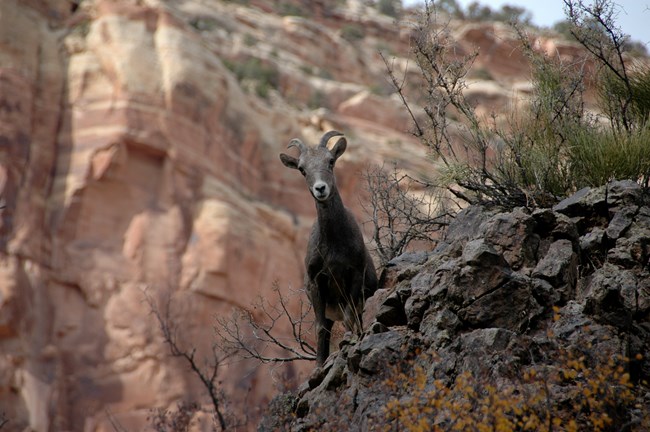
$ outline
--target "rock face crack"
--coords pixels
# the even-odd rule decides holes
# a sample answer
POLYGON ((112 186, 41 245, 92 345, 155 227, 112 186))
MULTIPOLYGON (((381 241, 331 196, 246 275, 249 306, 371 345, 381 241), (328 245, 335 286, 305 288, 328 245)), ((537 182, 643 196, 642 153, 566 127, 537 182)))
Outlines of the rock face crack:
MULTIPOLYGON (((479 294, 466 298, 460 307, 465 308, 472 306, 475 303, 486 297, 491 295, 507 286, 512 280, 508 276, 504 276, 504 280, 495 286, 488 289, 482 289, 479 294)), ((504 274, 508 274, 504 272, 504 274)))

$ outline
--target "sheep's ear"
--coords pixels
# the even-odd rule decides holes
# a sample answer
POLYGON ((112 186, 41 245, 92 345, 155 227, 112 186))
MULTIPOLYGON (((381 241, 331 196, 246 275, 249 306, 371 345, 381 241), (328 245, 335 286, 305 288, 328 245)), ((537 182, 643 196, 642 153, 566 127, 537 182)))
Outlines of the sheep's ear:
POLYGON ((287 167, 293 169, 298 169, 298 159, 296 159, 296 158, 283 153, 280 154, 280 159, 283 164, 287 167))
POLYGON ((342 137, 336 143, 333 147, 331 151, 333 155, 335 160, 339 158, 345 151, 347 146, 347 142, 346 138, 342 137))

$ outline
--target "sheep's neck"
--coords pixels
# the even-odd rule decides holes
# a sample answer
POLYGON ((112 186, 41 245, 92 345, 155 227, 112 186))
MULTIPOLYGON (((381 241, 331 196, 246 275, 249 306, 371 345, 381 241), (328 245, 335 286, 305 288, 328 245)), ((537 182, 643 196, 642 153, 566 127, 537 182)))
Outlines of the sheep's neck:
POLYGON ((321 238, 330 241, 349 238, 349 234, 346 229, 347 218, 345 214, 345 208, 338 192, 334 187, 331 197, 326 202, 316 201, 317 214, 321 238))

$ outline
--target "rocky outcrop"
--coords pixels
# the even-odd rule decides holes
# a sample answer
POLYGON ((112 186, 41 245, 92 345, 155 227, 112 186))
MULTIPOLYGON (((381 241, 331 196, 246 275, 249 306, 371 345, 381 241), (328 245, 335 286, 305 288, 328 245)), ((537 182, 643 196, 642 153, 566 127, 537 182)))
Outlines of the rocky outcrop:
MULTIPOLYGON (((426 151, 407 133, 408 119, 387 92, 385 65, 376 53, 379 48, 396 56, 393 64, 410 78, 417 76, 412 64, 399 56, 408 54, 410 31, 361 1, 335 2, 274 1, 58 0, 0 1, 0 183, 3 207, 0 211, 0 410, 9 420, 3 431, 112 431, 114 422, 127 430, 142 430, 152 407, 171 408, 180 400, 205 402, 204 390, 184 365, 170 358, 143 294, 164 303, 169 297, 182 339, 200 355, 211 352, 215 316, 226 317, 234 306, 247 308, 259 294, 267 297, 275 280, 282 289, 301 286, 302 256, 315 211, 301 178, 281 168, 277 155, 294 136, 313 142, 327 129, 341 129, 351 141, 337 173, 338 186, 347 202, 363 220, 359 197, 365 194, 360 172, 370 163, 396 162, 406 172, 425 173, 431 170, 426 151)), ((534 291, 530 279, 547 289, 550 284, 565 283, 565 297, 580 291, 572 277, 561 276, 551 262, 537 266, 536 243, 501 236, 514 221, 494 221, 484 244, 476 243, 455 258, 468 269, 459 278, 477 284, 474 293, 465 293, 449 279, 447 288, 458 305, 452 316, 482 325, 501 325, 515 331, 537 316, 541 301, 537 297, 511 311, 527 315, 513 323, 479 310, 472 296, 489 303, 493 283, 504 283, 507 292, 520 299, 534 291), (474 268, 483 256, 494 259, 495 269, 474 268), (490 280, 479 284, 484 271, 490 271, 490 280), (523 277, 522 268, 537 272, 523 277)), ((491 84, 472 88, 472 100, 480 106, 503 102, 508 86, 529 80, 499 55, 512 51, 492 35, 489 24, 470 31, 453 22, 460 35, 467 35, 466 52, 475 43, 490 50, 482 64, 492 75, 491 84)), ((302 378, 312 365, 292 366, 271 371, 243 361, 223 368, 223 388, 228 395, 246 396, 249 406, 262 406, 276 391, 273 373, 302 378)), ((427 298, 418 294, 423 288, 406 284, 411 277, 401 273, 393 278, 405 283, 380 306, 384 325, 427 323, 427 298)), ((625 237, 629 215, 583 239, 587 248, 598 248, 605 238, 622 238, 605 256, 617 265, 633 262, 642 251, 640 237, 625 237)), ((522 235, 535 242, 535 219, 521 211, 517 219, 522 235)), ((365 351, 359 353, 359 368, 372 367, 365 351)), ((552 250, 567 254, 567 244, 560 241, 552 250)), ((422 285, 434 274, 418 276, 422 285)), ((602 287, 613 282, 604 273, 602 287)), ((593 295, 608 296, 604 287, 593 295)))
MULTIPOLYGON (((403 255, 388 264, 382 279, 386 284, 376 295, 375 321, 359 342, 342 341, 340 351, 332 355, 297 394, 280 396, 259 430, 271 430, 280 423, 290 430, 337 429, 337 425, 351 425, 344 430, 379 430, 386 418, 388 401, 415 395, 417 384, 414 377, 403 393, 385 383, 394 381, 397 370, 408 376, 418 376, 414 365, 420 365, 427 386, 434 386, 434 379, 451 386, 460 376, 472 376, 485 384, 501 388, 520 379, 527 368, 545 366, 559 371, 562 366, 552 352, 579 352, 605 359, 604 364, 618 357, 632 359, 626 365, 636 398, 626 420, 633 430, 645 430, 650 421, 650 357, 650 219, 650 198, 635 182, 621 180, 600 188, 584 189, 550 209, 530 211, 521 207, 505 214, 477 206, 463 209, 449 228, 445 239, 432 252, 403 255), (283 416, 278 404, 286 410, 292 406, 292 416, 283 416), (336 407, 336 416, 330 417, 332 407, 336 407)), ((548 398, 560 405, 566 388, 552 386, 548 398)), ((602 385, 617 385, 612 381, 602 385)))

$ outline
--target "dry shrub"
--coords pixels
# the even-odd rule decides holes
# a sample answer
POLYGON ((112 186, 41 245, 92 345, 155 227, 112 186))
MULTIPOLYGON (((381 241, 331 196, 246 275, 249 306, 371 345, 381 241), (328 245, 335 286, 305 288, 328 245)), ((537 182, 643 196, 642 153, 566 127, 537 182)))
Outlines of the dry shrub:
POLYGON ((196 412, 200 410, 200 406, 196 403, 190 402, 182 402, 177 405, 177 410, 168 410, 160 408, 152 410, 148 419, 149 423, 155 432, 188 432, 193 424, 193 418, 196 412))
POLYGON ((423 365, 414 364, 395 373, 383 383, 394 396, 384 407, 383 431, 465 431, 496 432, 523 431, 598 431, 647 430, 650 425, 650 413, 640 411, 635 404, 638 388, 632 384, 628 370, 629 359, 622 357, 605 358, 589 347, 584 350, 558 350, 553 364, 533 365, 525 368, 517 378, 508 380, 480 377, 467 372, 460 373, 450 384, 441 379, 431 379, 423 365))
POLYGON ((585 59, 564 60, 559 56, 549 56, 535 49, 523 26, 513 26, 518 41, 531 66, 533 91, 525 109, 512 113, 509 121, 501 122, 497 114, 488 119, 478 115, 474 105, 466 95, 467 79, 479 52, 460 55, 459 45, 446 24, 440 22, 434 2, 426 1, 421 18, 413 27, 412 56, 420 72, 420 107, 406 94, 405 79, 396 76, 390 62, 385 59, 389 77, 413 121, 413 134, 430 149, 441 168, 435 181, 458 198, 469 203, 491 203, 507 208, 520 206, 547 207, 584 186, 599 186, 610 180, 634 179, 646 186, 650 183, 650 160, 647 149, 650 109, 650 68, 640 62, 633 65, 626 55, 629 37, 615 24, 620 7, 610 0, 598 0, 589 5, 580 0, 564 0, 570 31, 587 55, 585 59), (591 82, 598 90, 599 117, 586 109, 583 92, 591 82))
POLYGON ((410 245, 416 242, 420 242, 431 248, 436 242, 441 232, 446 228, 452 217, 453 212, 449 210, 449 201, 442 193, 434 194, 428 185, 398 171, 396 167, 390 171, 378 166, 372 166, 365 171, 364 175, 369 196, 369 203, 363 207, 369 218, 367 223, 371 225, 372 231, 373 252, 378 256, 381 266, 386 265, 389 261, 405 252, 410 245))

